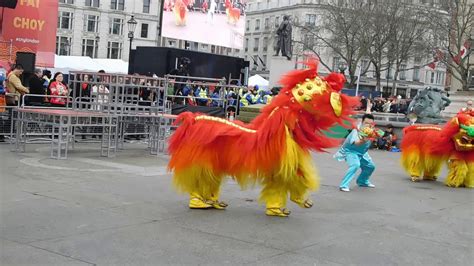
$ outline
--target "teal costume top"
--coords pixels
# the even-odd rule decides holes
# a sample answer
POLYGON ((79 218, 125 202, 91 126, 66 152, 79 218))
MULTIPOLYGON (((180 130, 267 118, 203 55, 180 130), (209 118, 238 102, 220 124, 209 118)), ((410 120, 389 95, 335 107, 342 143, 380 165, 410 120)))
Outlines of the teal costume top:
POLYGON ((341 147, 334 156, 337 160, 342 161, 346 160, 346 156, 348 152, 349 153, 355 154, 361 156, 369 156, 367 152, 369 149, 371 145, 371 141, 366 141, 364 144, 360 145, 356 145, 355 142, 361 139, 359 135, 359 133, 357 129, 353 129, 349 135, 347 137, 341 147))

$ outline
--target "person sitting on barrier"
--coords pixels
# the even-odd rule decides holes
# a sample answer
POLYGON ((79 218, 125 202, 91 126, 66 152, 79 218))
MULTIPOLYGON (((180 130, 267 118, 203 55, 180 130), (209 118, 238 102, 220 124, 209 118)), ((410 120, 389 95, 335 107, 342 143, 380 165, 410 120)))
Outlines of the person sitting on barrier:
POLYGON ((207 106, 208 104, 209 99, 208 96, 208 92, 206 88, 201 86, 198 86, 194 93, 195 97, 198 97, 197 102, 199 106, 207 106))
POLYGON ((97 84, 92 87, 92 91, 91 94, 94 99, 94 103, 95 101, 98 105, 94 105, 94 110, 100 110, 99 105, 100 105, 104 103, 108 102, 108 98, 109 90, 103 83, 108 83, 107 76, 104 75, 106 71, 102 70, 101 69, 98 73, 98 80, 99 84, 97 86, 97 84))
MULTIPOLYGON (((29 93, 29 89, 23 85, 19 77, 22 75, 23 71, 23 66, 20 64, 18 64, 14 66, 12 71, 8 74, 6 84, 7 92, 13 94, 20 94, 21 96, 29 93)), ((21 100, 20 96, 16 95, 17 96, 7 96, 7 105, 14 106, 19 104, 17 103, 21 100)))
POLYGON ((54 107, 65 107, 67 102, 68 102, 67 98, 63 97, 69 95, 69 91, 67 86, 63 81, 63 75, 61 72, 57 72, 54 76, 49 85, 48 90, 48 95, 54 96, 49 99, 50 104, 54 107), (60 96, 58 97, 53 97, 55 96, 60 96))
MULTIPOLYGON (((84 74, 82 78, 82 82, 77 84, 81 85, 77 88, 76 89, 76 93, 75 97, 80 97, 79 101, 84 102, 90 102, 91 93, 92 87, 91 89, 91 85, 89 82, 89 76, 88 74, 84 74)), ((83 105, 82 108, 85 109, 89 109, 89 106, 87 105, 83 105)))
POLYGON ((217 107, 221 105, 220 88, 221 87, 217 87, 213 92, 211 96, 212 102, 211 100, 210 106, 213 107, 217 107))
POLYGON ((261 90, 259 94, 259 102, 257 103, 264 104, 269 104, 271 101, 272 100, 271 91, 269 91, 261 90))
POLYGON ((249 92, 246 96, 246 98, 249 104, 252 105, 259 103, 260 97, 258 94, 256 89, 255 88, 249 92))
POLYGON ((52 75, 51 71, 47 70, 43 70, 43 73, 42 78, 44 90, 47 91, 52 75))
POLYGON ((192 94, 193 89, 193 85, 192 85, 190 80, 187 80, 187 81, 185 85, 182 90, 183 97, 184 96, 189 96, 187 95, 192 94))
POLYGON ((251 94, 251 92, 246 89, 243 89, 242 92, 242 96, 240 98, 240 106, 243 107, 247 106, 249 105, 249 101, 247 99, 248 94, 251 94))
POLYGON ((387 128, 384 132, 383 136, 378 138, 377 141, 377 148, 390 151, 393 148, 391 147, 396 147, 396 143, 397 137, 394 132, 393 130, 394 128, 392 124, 388 124, 387 127, 387 128))
POLYGON ((234 90, 235 89, 231 88, 227 91, 226 95, 227 103, 232 106, 236 105, 237 95, 234 90))
MULTIPOLYGON (((37 68, 34 72, 34 75, 30 78, 29 82, 29 86, 30 94, 39 95, 45 95, 46 91, 43 86, 43 82, 42 78, 43 72, 42 70, 37 68)), ((40 106, 44 105, 45 99, 44 97, 38 96, 26 96, 25 100, 25 104, 31 106, 40 106)))

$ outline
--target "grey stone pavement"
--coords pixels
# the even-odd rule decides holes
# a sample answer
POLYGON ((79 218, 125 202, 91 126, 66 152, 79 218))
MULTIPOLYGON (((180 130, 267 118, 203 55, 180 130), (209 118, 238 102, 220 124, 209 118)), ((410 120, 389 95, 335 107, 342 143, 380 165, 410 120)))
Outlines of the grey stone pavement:
POLYGON ((0 145, 0 228, 0 265, 220 265, 224 264, 239 265, 469 265, 474 261, 474 190, 447 188, 440 182, 411 183, 399 166, 399 153, 372 151, 377 167, 372 179, 377 189, 355 188, 349 193, 338 192, 337 185, 346 166, 333 160, 330 154, 315 154, 314 158, 322 178, 322 188, 312 195, 316 205, 311 209, 301 209, 292 203, 288 206, 293 211, 289 219, 264 216, 264 207, 256 202, 259 188, 242 192, 231 180, 224 185, 222 198, 230 204, 227 210, 188 210, 186 196, 175 193, 171 183, 171 176, 166 170, 167 157, 149 156, 144 144, 129 144, 113 158, 100 158, 97 144, 77 145, 69 159, 60 161, 49 159, 49 146, 44 144, 27 146, 27 152, 22 154, 10 152, 8 145, 0 145))

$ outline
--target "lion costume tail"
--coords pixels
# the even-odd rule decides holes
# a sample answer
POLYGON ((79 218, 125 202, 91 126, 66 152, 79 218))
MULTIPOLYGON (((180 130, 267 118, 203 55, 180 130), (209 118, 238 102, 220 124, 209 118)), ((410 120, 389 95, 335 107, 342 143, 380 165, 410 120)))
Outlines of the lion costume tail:
POLYGON ((413 181, 417 181, 422 175, 424 179, 434 180, 440 173, 443 163, 447 159, 438 154, 434 154, 430 152, 433 144, 432 140, 438 137, 440 130, 440 128, 432 126, 410 126, 404 129, 404 137, 401 143, 402 154, 401 157, 401 163, 406 172, 411 176, 413 181))

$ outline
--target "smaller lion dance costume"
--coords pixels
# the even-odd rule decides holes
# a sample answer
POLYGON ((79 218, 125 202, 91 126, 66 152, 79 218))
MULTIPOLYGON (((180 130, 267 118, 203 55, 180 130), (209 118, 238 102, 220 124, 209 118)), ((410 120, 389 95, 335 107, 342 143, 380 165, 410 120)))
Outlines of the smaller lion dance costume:
POLYGON ((239 8, 234 7, 231 1, 230 0, 226 0, 225 2, 225 6, 226 10, 227 18, 228 23, 235 25, 236 25, 240 18, 241 14, 241 12, 239 8))
POLYGON ((262 113, 248 125, 238 121, 231 122, 224 119, 188 112, 180 114, 176 122, 179 126, 169 141, 169 151, 171 158, 168 166, 170 171, 174 172, 173 181, 178 190, 190 194, 189 208, 202 209, 223 209, 227 207, 226 203, 219 201, 219 193, 222 180, 227 176, 232 177, 243 188, 257 183, 263 186, 259 201, 266 204, 266 215, 286 217, 291 213, 285 208, 288 195, 292 201, 304 208, 310 208, 313 204, 307 194, 319 187, 318 177, 311 161, 310 150, 321 151, 339 144, 338 140, 327 137, 321 132, 338 123, 342 125, 346 120, 353 122, 349 115, 353 114, 353 108, 359 103, 357 98, 339 94, 345 82, 344 75, 333 73, 324 78, 317 76, 317 60, 306 61, 309 68, 304 70, 296 70, 287 74, 281 81, 283 88, 278 96, 268 105, 262 109, 262 113))
POLYGON ((443 127, 439 127, 432 125, 424 125, 410 126, 404 129, 404 137, 401 144, 402 152, 401 162, 404 168, 411 175, 412 181, 416 182, 422 180, 436 180, 440 172, 444 162, 448 161, 448 175, 444 183, 450 187, 465 187, 474 188, 474 112, 460 112, 443 127))
POLYGON ((186 24, 186 20, 188 9, 188 7, 192 1, 193 0, 176 0, 174 6, 173 10, 175 17, 175 22, 177 26, 185 26, 186 24))

